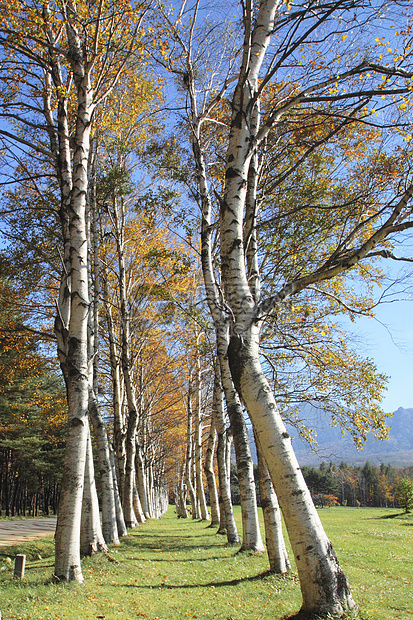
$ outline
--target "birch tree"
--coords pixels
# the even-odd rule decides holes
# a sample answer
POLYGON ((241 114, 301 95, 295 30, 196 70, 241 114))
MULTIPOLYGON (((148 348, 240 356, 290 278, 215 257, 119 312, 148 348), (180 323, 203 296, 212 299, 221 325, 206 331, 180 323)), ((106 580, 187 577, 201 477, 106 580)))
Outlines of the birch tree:
MULTIPOLYGON (((264 550, 259 526, 253 465, 243 409, 231 378, 227 354, 229 336, 227 316, 223 309, 215 267, 212 215, 213 210, 210 192, 208 185, 204 147, 203 127, 217 102, 225 91, 226 80, 219 94, 209 99, 214 90, 214 74, 211 67, 209 55, 205 50, 208 43, 201 34, 201 43, 195 41, 194 28, 196 23, 199 3, 195 3, 192 25, 186 34, 178 28, 179 19, 173 22, 164 16, 176 49, 169 62, 165 61, 169 70, 175 73, 182 81, 186 92, 187 100, 186 111, 190 134, 189 138, 191 142, 196 169, 196 189, 192 189, 193 196, 199 204, 201 211, 201 263, 207 295, 207 301, 214 323, 218 358, 221 369, 221 376, 234 444, 240 490, 243 532, 241 549, 259 552, 264 550), (211 71, 212 77, 202 76, 203 87, 198 93, 198 79, 201 59, 204 64, 203 69, 207 74, 211 71), (180 50, 178 59, 176 50, 180 50)), ((232 43, 229 36, 228 44, 232 43)))
MULTIPOLYGON (((286 100, 276 103, 265 122, 261 124, 259 104, 260 94, 272 75, 276 73, 285 57, 293 57, 294 44, 290 41, 286 49, 281 45, 269 59, 270 69, 260 76, 273 33, 282 31, 283 24, 292 24, 287 30, 298 48, 316 28, 328 22, 332 9, 338 9, 346 16, 347 3, 341 2, 332 7, 318 4, 316 10, 303 7, 296 15, 285 12, 281 2, 260 2, 258 13, 254 17, 251 5, 246 5, 243 12, 244 28, 243 58, 239 76, 232 100, 232 119, 227 151, 225 188, 221 208, 221 248, 222 276, 226 299, 232 311, 231 340, 228 351, 233 379, 251 417, 283 511, 298 569, 303 597, 303 611, 313 613, 328 613, 338 617, 355 607, 346 579, 341 570, 330 542, 324 532, 291 447, 291 441, 279 415, 275 401, 261 368, 259 356, 259 331, 263 316, 292 294, 315 282, 331 278, 365 258, 398 224, 403 230, 411 213, 407 206, 413 191, 409 185, 388 209, 386 215, 374 231, 368 231, 363 240, 354 228, 336 251, 314 272, 286 284, 273 299, 261 301, 256 289, 251 289, 251 274, 247 272, 245 244, 244 213, 250 194, 249 177, 259 145, 271 128, 278 123, 291 106, 323 98, 330 85, 343 82, 372 66, 367 60, 347 71, 301 89, 286 100)), ((404 70, 373 67, 378 74, 408 76, 404 70)))
MULTIPOLYGON (((380 48, 383 40, 377 36, 378 19, 393 18, 403 1, 377 6, 369 10, 362 2, 341 0, 331 3, 288 3, 264 0, 258 3, 245 2, 240 7, 243 30, 240 66, 206 74, 215 76, 214 88, 206 99, 210 118, 222 97, 230 98, 230 130, 223 147, 225 158, 225 178, 218 198, 220 205, 220 262, 222 287, 214 280, 206 280, 207 295, 213 290, 229 323, 230 339, 228 354, 232 378, 252 421, 283 512, 297 565, 303 597, 302 612, 339 617, 356 608, 348 584, 315 510, 291 447, 291 442, 262 369, 260 357, 260 337, 262 326, 268 316, 277 314, 290 298, 311 287, 334 279, 367 259, 388 255, 386 238, 412 226, 410 200, 413 192, 409 173, 400 169, 397 181, 378 191, 371 200, 359 194, 356 209, 343 198, 331 195, 327 204, 302 204, 299 213, 322 214, 331 224, 329 242, 309 248, 309 260, 292 273, 280 277, 277 289, 268 298, 262 295, 257 228, 260 171, 270 143, 277 146, 278 188, 321 146, 331 142, 343 129, 368 122, 381 106, 380 99, 391 98, 393 114, 408 109, 410 47, 406 29, 398 41, 400 45, 394 54, 394 42, 386 51, 380 48), (335 120, 321 137, 303 143, 303 150, 296 149, 293 160, 285 163, 285 148, 297 147, 287 123, 297 123, 304 135, 324 106, 322 117, 335 120), (275 95, 264 104, 264 98, 273 86, 275 95), (366 48, 360 45, 362 28, 366 48)), ((208 170, 198 164, 200 158, 195 151, 198 178, 206 180, 208 170)), ((205 205, 210 195, 205 181, 200 189, 205 205)), ((190 67, 181 73, 184 85, 191 82, 190 67)), ((178 13, 176 25, 189 9, 185 4, 178 13)), ((206 118, 195 111, 194 119, 205 124, 206 118)), ((198 37, 214 31, 210 23, 198 37)), ((288 255, 294 261, 295 251, 291 245, 288 255)), ((210 232, 213 223, 207 219, 205 229, 210 232)), ((380 186, 380 174, 374 182, 376 191, 380 186)), ((178 43, 173 42, 170 52, 172 56, 178 43)), ((194 14, 202 3, 195 3, 194 14)), ((313 221, 314 232, 320 226, 313 221)), ((197 148, 196 131, 193 142, 197 148)), ((376 129, 381 124, 373 120, 376 129)))
POLYGON ((2 5, 1 39, 9 75, 14 75, 20 87, 6 117, 19 121, 23 133, 3 131, 3 136, 23 147, 32 146, 23 134, 38 128, 46 131, 51 149, 42 148, 36 136, 36 149, 47 157, 51 153, 61 193, 60 215, 63 243, 63 274, 57 306, 56 331, 60 360, 67 387, 69 413, 68 433, 62 491, 56 536, 56 553, 55 574, 58 579, 82 581, 79 546, 80 522, 87 439, 88 363, 87 329, 89 302, 87 270, 88 252, 86 209, 90 139, 94 111, 116 84, 136 43, 136 35, 144 10, 133 12, 127 3, 115 8, 109 3, 100 2, 98 6, 82 3, 63 2, 59 6, 37 3, 22 3, 17 8, 4 1, 2 5), (43 116, 43 123, 33 124, 26 111, 43 116), (22 101, 24 113, 16 114, 22 101), (112 52, 109 57, 106 52, 109 41, 112 52), (26 101, 30 92, 34 103, 26 101), (69 114, 69 103, 76 112, 69 114))

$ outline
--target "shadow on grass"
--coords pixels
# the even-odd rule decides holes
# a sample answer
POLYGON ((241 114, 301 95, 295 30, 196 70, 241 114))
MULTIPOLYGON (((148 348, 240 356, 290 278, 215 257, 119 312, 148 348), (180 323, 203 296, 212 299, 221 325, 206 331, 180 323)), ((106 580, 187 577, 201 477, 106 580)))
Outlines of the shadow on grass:
POLYGON ((284 616, 279 620, 322 620, 323 616, 316 616, 305 614, 298 612, 298 614, 294 614, 291 616, 284 616))
POLYGON ((200 541, 194 541, 194 536, 187 536, 171 537, 173 536, 161 537, 158 535, 148 535, 142 532, 142 536, 136 536, 132 535, 122 540, 122 546, 129 547, 135 547, 141 551, 153 552, 160 551, 164 553, 173 552, 186 552, 189 550, 197 549, 201 550, 216 549, 218 545, 222 548, 234 548, 239 547, 239 544, 233 545, 220 541, 218 542, 204 543, 200 541), (151 538, 156 540, 156 544, 149 542, 151 538))
POLYGON ((232 586, 236 586, 242 583, 261 581, 268 577, 272 577, 280 582, 290 580, 295 581, 295 577, 293 575, 287 576, 282 576, 274 574, 269 571, 266 571, 253 576, 248 576, 232 580, 218 581, 213 581, 205 583, 191 584, 185 583, 181 585, 173 584, 162 582, 150 585, 140 584, 109 584, 113 587, 130 588, 135 588, 141 590, 158 590, 162 588, 173 590, 185 590, 211 587, 215 588, 232 586))
MULTIPOLYGON (((299 612, 296 614, 286 616, 282 616, 279 620, 327 620, 331 618, 331 615, 323 616, 308 614, 303 612, 299 612)), ((357 615, 357 612, 350 612, 350 616, 345 616, 343 620, 346 618, 349 620, 353 620, 357 619, 359 620, 363 620, 364 616, 362 615, 357 615)))
MULTIPOLYGON (((154 559, 143 556, 133 555, 135 556, 126 556, 124 560, 131 561, 143 562, 154 563, 182 563, 187 563, 190 561, 187 557, 180 559, 174 558, 168 559, 164 557, 154 558, 154 559)), ((196 562, 205 562, 209 561, 222 560, 223 556, 209 556, 204 558, 196 557, 196 562)))
POLYGON ((373 517, 373 520, 386 520, 398 518, 407 514, 403 511, 404 512, 388 515, 386 515, 378 517, 373 517))
POLYGON ((160 583, 151 585, 135 584, 109 584, 113 587, 118 588, 136 588, 139 590, 159 590, 159 588, 164 588, 167 590, 194 590, 198 588, 219 588, 231 586, 237 586, 241 583, 257 581, 260 581, 273 574, 266 570, 264 573, 260 573, 251 577, 242 577, 239 579, 233 579, 226 581, 210 581, 206 583, 185 583, 181 585, 165 583, 163 581, 160 583))

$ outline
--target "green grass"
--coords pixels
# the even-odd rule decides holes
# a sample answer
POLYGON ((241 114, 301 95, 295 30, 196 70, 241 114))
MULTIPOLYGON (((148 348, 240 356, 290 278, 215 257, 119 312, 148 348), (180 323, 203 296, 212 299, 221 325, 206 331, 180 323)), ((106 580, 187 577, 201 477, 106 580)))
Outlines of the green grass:
MULTIPOLYGON (((100 554, 82 561, 85 585, 52 583, 50 579, 53 571, 53 540, 49 539, 27 543, 19 547, 0 548, 0 606, 4 619, 39 620, 72 620, 100 618, 129 620, 142 618, 165 620, 196 618, 203 620, 280 620, 296 613, 301 605, 300 589, 295 574, 282 578, 266 573, 268 566, 265 555, 238 554, 237 547, 227 546, 225 537, 219 536, 203 522, 178 520, 171 509, 160 521, 153 520, 134 530, 122 541, 121 546, 110 550, 110 557, 100 554), (12 567, 4 560, 7 555, 13 559, 16 553, 27 554, 26 575, 24 581, 12 581, 12 567)), ((330 508, 319 512, 352 587, 363 620, 413 620, 413 517, 390 509, 330 508)))

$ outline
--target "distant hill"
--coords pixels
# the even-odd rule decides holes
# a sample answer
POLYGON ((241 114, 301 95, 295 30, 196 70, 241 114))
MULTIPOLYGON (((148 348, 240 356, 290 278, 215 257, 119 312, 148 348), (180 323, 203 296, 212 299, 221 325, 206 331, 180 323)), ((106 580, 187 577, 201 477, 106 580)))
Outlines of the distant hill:
POLYGON ((342 436, 339 428, 330 426, 320 411, 314 408, 305 412, 311 426, 316 429, 319 446, 316 453, 312 452, 305 443, 299 439, 297 431, 290 426, 288 430, 293 440, 293 446, 300 465, 316 466, 323 460, 337 462, 345 461, 350 464, 356 465, 363 464, 368 460, 371 464, 379 465, 383 462, 402 467, 413 465, 413 408, 404 408, 400 407, 388 421, 387 423, 390 428, 389 439, 380 441, 376 439, 370 434, 363 450, 357 450, 350 436, 346 435, 342 436))

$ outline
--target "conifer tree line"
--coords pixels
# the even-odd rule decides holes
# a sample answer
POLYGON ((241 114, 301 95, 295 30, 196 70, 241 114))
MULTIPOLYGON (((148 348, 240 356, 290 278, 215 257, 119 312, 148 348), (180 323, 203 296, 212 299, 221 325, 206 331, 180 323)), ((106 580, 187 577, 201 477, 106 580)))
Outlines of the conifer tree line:
POLYGON ((65 437, 63 420, 65 413, 65 394, 61 380, 51 362, 36 353, 36 336, 24 330, 24 316, 15 309, 16 293, 7 283, 2 264, 1 268, 0 293, 1 304, 0 315, 0 481, 0 509, 5 516, 47 514, 56 512, 59 498, 60 467, 65 437))
POLYGON ((3 246, 1 250, 0 431, 2 498, 8 512, 27 506, 28 484, 33 496, 60 483, 54 575, 57 581, 82 580, 81 555, 104 551, 145 519, 161 517, 172 500, 178 517, 208 520, 243 550, 264 551, 246 417, 250 418, 256 443, 266 545, 271 570, 283 573, 291 568, 280 527, 283 514, 303 595, 302 612, 340 617, 356 609, 350 587, 324 531, 284 423, 294 423, 311 442, 312 432, 299 417, 303 403, 316 403, 361 446, 370 430, 380 439, 386 436, 386 416, 379 404, 386 380, 344 332, 340 318, 373 314, 377 289, 385 285, 385 262, 413 259, 400 253, 400 243, 413 228, 411 163, 411 17, 407 0, 372 3, 361 0, 268 0, 223 3, 197 0, 179 3, 75 0, 0 2, 0 118, 3 246), (237 531, 230 498, 230 445, 234 445, 242 515, 242 533, 237 531), (20 470, 25 460, 34 464, 31 482, 20 470), (47 468, 48 458, 56 465, 63 442, 65 446, 60 468, 47 468))
POLYGON ((331 505, 341 505, 355 507, 395 507, 400 506, 397 490, 400 480, 412 478, 412 465, 402 468, 382 463, 379 467, 366 461, 364 465, 355 466, 342 462, 338 465, 333 463, 322 463, 319 468, 303 466, 302 471, 315 503, 322 506, 331 505))

